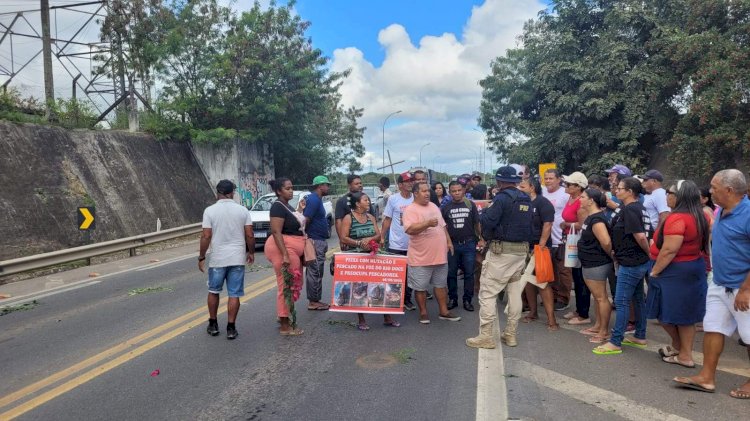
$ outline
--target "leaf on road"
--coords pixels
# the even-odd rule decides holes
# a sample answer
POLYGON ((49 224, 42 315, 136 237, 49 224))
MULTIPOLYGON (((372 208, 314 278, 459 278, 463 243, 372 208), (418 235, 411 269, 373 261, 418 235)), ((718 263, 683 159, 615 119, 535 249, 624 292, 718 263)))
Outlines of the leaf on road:
POLYGON ((13 305, 0 308, 0 317, 14 312, 23 311, 27 311, 32 309, 36 307, 39 303, 36 299, 31 302, 17 305, 13 305))
POLYGON ((173 288, 158 286, 154 287, 150 287, 140 288, 131 289, 128 293, 129 296, 132 296, 156 292, 169 292, 173 291, 173 288))
POLYGON ((406 364, 410 360, 415 359, 411 356, 416 352, 416 348, 405 348, 394 352, 390 354, 395 358, 402 364, 406 364))

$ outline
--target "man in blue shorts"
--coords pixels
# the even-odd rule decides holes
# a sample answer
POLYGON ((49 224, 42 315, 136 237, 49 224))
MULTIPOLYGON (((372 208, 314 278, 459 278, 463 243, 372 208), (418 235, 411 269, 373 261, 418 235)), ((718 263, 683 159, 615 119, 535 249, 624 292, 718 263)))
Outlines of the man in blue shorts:
POLYGON ((250 214, 246 207, 236 203, 233 199, 236 186, 229 180, 221 180, 217 186, 217 202, 204 210, 198 262, 199 271, 205 272, 206 254, 210 244, 211 250, 208 273, 208 294, 207 303, 209 312, 208 335, 215 336, 219 334, 217 315, 220 294, 226 281, 228 298, 227 306, 228 312, 227 339, 235 339, 238 335, 235 324, 240 305, 239 298, 244 295, 245 262, 253 264, 255 245, 250 214))

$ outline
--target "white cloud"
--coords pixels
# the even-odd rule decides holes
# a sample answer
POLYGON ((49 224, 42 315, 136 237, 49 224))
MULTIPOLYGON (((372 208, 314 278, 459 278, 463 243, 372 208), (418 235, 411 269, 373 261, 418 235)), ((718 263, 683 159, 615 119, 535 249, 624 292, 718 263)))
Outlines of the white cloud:
MULTIPOLYGON (((546 7, 541 1, 487 0, 483 5, 473 7, 471 16, 466 23, 460 36, 450 33, 422 37, 416 44, 409 38, 408 29, 396 23, 381 30, 377 38, 385 52, 385 59, 378 68, 366 59, 360 50, 351 46, 334 51, 331 67, 333 71, 351 70, 351 74, 341 88, 344 104, 366 108, 361 124, 368 127, 364 141, 368 154, 361 162, 369 170, 369 159, 373 158, 375 167, 379 167, 382 160, 382 128, 384 117, 397 110, 404 111, 389 119, 385 131, 386 148, 390 150, 393 161, 407 160, 395 169, 402 171, 418 164, 419 148, 426 143, 431 143, 422 151, 422 163, 440 170, 456 173, 482 169, 481 159, 483 134, 475 131, 482 91, 478 82, 489 73, 491 60, 517 45, 517 37, 521 34, 524 22, 535 17, 539 11, 546 7)), ((494 165, 490 153, 486 153, 483 169, 490 172, 494 165)))

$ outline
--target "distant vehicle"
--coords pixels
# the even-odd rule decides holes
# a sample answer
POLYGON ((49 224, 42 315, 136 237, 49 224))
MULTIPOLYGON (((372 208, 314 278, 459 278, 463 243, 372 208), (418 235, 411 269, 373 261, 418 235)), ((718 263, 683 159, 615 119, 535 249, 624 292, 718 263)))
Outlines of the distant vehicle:
MULTIPOLYGON (((253 222, 253 228, 256 246, 260 246, 264 244, 267 239, 270 235, 270 217, 269 213, 272 205, 277 199, 276 194, 272 193, 260 197, 250 209, 251 218, 253 222)), ((331 201, 324 197, 323 202, 329 229, 329 237, 334 223, 333 216, 333 207, 331 201)), ((312 193, 308 191, 294 191, 294 196, 289 202, 290 206, 297 209, 300 198, 303 198, 312 193)))

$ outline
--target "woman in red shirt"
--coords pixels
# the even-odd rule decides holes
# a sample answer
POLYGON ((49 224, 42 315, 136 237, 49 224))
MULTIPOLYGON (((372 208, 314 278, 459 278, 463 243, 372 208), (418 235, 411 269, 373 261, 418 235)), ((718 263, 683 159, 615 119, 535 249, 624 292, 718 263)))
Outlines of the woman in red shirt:
POLYGON ((669 199, 675 199, 672 212, 656 230, 650 252, 652 262, 646 306, 648 318, 659 320, 662 326, 672 339, 672 344, 658 349, 664 362, 689 367, 695 367, 692 355, 695 324, 702 321, 705 314, 707 286, 704 253, 708 250, 709 236, 709 222, 702 208, 699 188, 691 181, 680 181, 667 192, 669 199))
MULTIPOLYGON (((566 237, 573 225, 579 233, 588 214, 588 212, 581 208, 581 203, 580 198, 584 191, 588 186, 588 179, 582 172, 575 172, 562 178, 566 187, 566 193, 570 194, 570 198, 562 212, 563 221, 560 225, 563 230, 563 235, 566 237)), ((580 325, 592 323, 589 317, 590 299, 590 292, 585 283, 582 272, 582 268, 580 266, 576 268, 565 268, 571 270, 574 283, 575 292, 576 310, 565 315, 564 318, 569 319, 568 324, 575 325, 580 325)))

